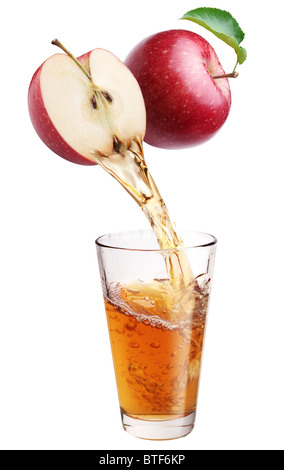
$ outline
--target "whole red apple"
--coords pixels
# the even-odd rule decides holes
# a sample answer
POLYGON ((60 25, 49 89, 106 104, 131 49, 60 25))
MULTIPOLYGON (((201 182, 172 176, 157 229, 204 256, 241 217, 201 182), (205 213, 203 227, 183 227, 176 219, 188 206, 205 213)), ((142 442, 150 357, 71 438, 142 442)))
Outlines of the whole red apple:
POLYGON ((184 148, 203 143, 214 135, 220 128, 228 117, 231 104, 231 95, 229 83, 227 78, 215 78, 225 73, 212 46, 200 35, 186 30, 167 30, 153 35, 141 41, 130 53, 124 62, 136 78, 142 91, 146 107, 147 123, 145 139, 147 143, 160 148, 173 149, 184 148))

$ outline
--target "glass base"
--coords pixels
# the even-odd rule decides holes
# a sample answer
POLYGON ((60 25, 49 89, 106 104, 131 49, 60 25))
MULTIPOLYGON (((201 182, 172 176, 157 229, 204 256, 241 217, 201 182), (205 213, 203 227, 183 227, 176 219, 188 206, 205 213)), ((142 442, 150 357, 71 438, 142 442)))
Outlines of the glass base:
POLYGON ((123 411, 121 410, 123 429, 134 436, 142 439, 157 440, 169 440, 183 437, 190 433, 194 426, 196 411, 194 411, 187 415, 181 417, 170 419, 142 419, 139 417, 135 417, 128 415, 123 411))

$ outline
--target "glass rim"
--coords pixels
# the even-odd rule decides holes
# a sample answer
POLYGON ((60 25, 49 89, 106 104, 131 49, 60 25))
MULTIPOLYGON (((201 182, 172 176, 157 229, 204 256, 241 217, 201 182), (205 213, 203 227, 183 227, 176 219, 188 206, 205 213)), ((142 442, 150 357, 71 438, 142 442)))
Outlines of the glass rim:
POLYGON ((143 229, 141 230, 137 230, 127 230, 123 231, 104 234, 100 236, 95 240, 95 244, 99 247, 106 248, 114 250, 129 251, 134 252, 158 252, 163 253, 181 251, 199 248, 203 248, 213 246, 217 244, 217 238, 211 234, 204 232, 200 231, 188 230, 181 230, 181 234, 191 234, 208 237, 211 240, 205 243, 187 245, 189 244, 184 243, 186 245, 175 248, 167 248, 163 249, 159 248, 137 248, 121 246, 116 246, 111 243, 111 237, 116 236, 117 238, 122 235, 139 233, 150 234, 154 240, 156 239, 153 231, 148 229, 148 230, 143 229), (106 240, 110 240, 109 244, 106 240))

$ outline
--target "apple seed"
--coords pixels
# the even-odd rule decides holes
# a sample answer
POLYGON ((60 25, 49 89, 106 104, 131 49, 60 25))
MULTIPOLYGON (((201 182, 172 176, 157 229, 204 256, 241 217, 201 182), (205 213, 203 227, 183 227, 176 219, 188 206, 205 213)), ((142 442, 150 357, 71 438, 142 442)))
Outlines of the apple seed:
POLYGON ((104 91, 101 91, 102 94, 107 101, 112 102, 113 100, 111 96, 110 96, 108 92, 104 91))
POLYGON ((121 144, 116 136, 114 134, 113 139, 113 150, 117 153, 121 152, 120 151, 121 144))
POLYGON ((97 109, 97 102, 95 96, 96 95, 93 95, 91 101, 94 109, 97 109))

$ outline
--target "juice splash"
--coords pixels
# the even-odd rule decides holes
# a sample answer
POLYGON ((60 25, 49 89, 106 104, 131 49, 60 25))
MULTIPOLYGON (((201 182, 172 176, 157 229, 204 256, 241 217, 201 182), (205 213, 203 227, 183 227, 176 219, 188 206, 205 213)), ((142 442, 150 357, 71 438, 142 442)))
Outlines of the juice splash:
POLYGON ((169 251, 165 251, 164 256, 168 273, 173 284, 182 286, 186 285, 191 281, 193 277, 189 262, 184 252, 179 252, 177 249, 183 247, 183 243, 170 216, 169 212, 161 195, 150 173, 145 161, 142 144, 138 139, 133 139, 128 148, 119 150, 119 143, 117 143, 117 152, 112 155, 107 157, 96 152, 94 154, 95 161, 105 170, 115 178, 132 197, 141 208, 149 221, 157 239, 160 249, 169 251))

